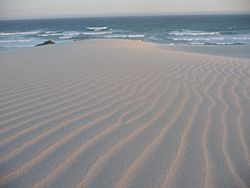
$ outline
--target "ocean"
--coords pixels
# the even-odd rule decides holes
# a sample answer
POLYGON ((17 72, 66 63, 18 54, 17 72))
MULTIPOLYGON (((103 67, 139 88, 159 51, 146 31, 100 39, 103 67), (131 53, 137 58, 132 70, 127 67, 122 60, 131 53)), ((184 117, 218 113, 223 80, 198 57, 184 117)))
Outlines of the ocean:
POLYGON ((198 15, 190 16, 151 16, 129 17, 82 18, 45 19, 29 20, 20 20, 0 21, 0 51, 28 47, 32 47, 47 40, 51 40, 57 43, 65 43, 79 40, 94 39, 110 39, 114 38, 121 39, 126 39, 139 40, 159 43, 169 45, 177 45, 181 44, 186 45, 250 45, 250 15, 198 15))

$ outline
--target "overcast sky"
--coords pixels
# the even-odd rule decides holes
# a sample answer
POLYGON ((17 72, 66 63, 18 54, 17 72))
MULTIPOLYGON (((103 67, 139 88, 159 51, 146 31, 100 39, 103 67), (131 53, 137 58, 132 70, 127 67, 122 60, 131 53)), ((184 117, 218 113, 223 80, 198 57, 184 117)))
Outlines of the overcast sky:
POLYGON ((189 13, 200 13, 223 12, 250 12, 250 0, 0 0, 0 19, 11 19, 26 18, 49 17, 91 16, 116 15, 127 15, 160 14, 167 14, 178 13, 182 14, 189 13))

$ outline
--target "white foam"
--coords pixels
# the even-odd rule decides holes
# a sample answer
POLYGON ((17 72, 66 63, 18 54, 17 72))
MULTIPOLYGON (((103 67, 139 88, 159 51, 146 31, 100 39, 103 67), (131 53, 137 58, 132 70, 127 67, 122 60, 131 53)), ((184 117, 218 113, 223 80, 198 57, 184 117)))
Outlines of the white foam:
POLYGON ((180 38, 172 38, 172 40, 177 41, 212 41, 216 40, 217 41, 221 41, 225 39, 222 37, 213 37, 207 38, 209 37, 204 38, 206 37, 192 38, 182 37, 180 38))
POLYGON ((73 36, 77 36, 81 34, 80 32, 72 31, 66 31, 68 32, 64 32, 63 35, 73 36))
POLYGON ((49 33, 45 34, 40 34, 37 36, 42 37, 55 36, 60 36, 64 34, 62 33, 49 33))
POLYGON ((236 40, 250 40, 250 37, 234 37, 231 39, 236 40))
POLYGON ((80 34, 85 35, 101 35, 112 34, 112 32, 110 31, 106 31, 108 32, 83 32, 80 34))
POLYGON ((4 36, 19 35, 34 35, 38 34, 38 31, 29 31, 27 32, 4 32, 0 33, 0 36, 4 36))
POLYGON ((0 40, 0 43, 21 43, 30 42, 33 40, 0 40))
POLYGON ((221 33, 219 32, 207 32, 203 31, 187 30, 182 30, 180 31, 173 31, 168 33, 169 35, 182 36, 196 36, 211 35, 217 35, 221 33))
POLYGON ((105 37, 108 38, 142 38, 146 35, 138 34, 134 34, 126 35, 122 35, 116 34, 118 35, 110 35, 105 37))
POLYGON ((219 42, 215 44, 219 45, 233 45, 235 43, 231 42, 219 42))
POLYGON ((58 38, 63 40, 66 39, 71 39, 76 36, 78 36, 82 33, 74 31, 68 31, 70 32, 66 32, 62 33, 62 36, 58 38))
POLYGON ((57 33, 57 31, 47 31, 44 33, 49 34, 57 33))
POLYGON ((74 37, 70 36, 64 35, 64 36, 59 37, 59 39, 70 39, 74 37))
POLYGON ((72 38, 76 36, 78 36, 82 33, 74 31, 68 31, 70 32, 65 32, 61 34, 64 35, 58 38, 63 39, 68 39, 72 38))
POLYGON ((102 27, 88 27, 85 29, 92 31, 101 31, 106 30, 109 28, 105 26, 100 26, 102 27))
POLYGON ((58 38, 62 39, 66 39, 74 37, 72 36, 77 36, 81 34, 82 33, 74 31, 60 32, 49 31, 45 32, 47 34, 41 34, 37 36, 43 37, 56 36, 61 36, 58 38))

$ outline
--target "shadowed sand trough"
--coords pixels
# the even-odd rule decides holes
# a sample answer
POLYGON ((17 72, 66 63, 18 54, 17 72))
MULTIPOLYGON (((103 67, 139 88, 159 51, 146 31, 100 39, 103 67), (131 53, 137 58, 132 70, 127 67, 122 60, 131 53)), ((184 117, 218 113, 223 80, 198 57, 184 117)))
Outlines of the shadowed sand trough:
POLYGON ((209 187, 245 188, 250 187, 250 63, 247 59, 232 58, 182 52, 164 49, 154 44, 136 41, 116 40, 93 40, 63 45, 56 45, 23 50, 12 53, 0 54, 0 166, 1 170, 0 187, 61 187, 121 188, 150 187, 162 188, 169 187, 187 188, 200 187, 209 187))

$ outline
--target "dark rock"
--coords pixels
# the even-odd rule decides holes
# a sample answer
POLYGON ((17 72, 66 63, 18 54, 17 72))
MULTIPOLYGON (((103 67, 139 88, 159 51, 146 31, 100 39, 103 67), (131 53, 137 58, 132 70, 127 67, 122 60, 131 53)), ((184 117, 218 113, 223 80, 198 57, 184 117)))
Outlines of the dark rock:
POLYGON ((49 40, 47 41, 46 41, 43 43, 36 45, 37 48, 37 46, 41 46, 54 44, 56 43, 50 40, 49 40))

